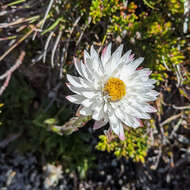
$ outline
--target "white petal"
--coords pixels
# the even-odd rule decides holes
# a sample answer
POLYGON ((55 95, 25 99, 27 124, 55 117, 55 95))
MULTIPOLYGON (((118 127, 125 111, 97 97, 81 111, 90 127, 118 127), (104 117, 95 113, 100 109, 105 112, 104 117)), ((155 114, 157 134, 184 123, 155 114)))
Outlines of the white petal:
POLYGON ((81 86, 84 88, 90 89, 94 89, 94 85, 92 81, 89 81, 83 78, 79 77, 80 79, 81 86))
POLYGON ((119 109, 119 108, 115 110, 115 113, 118 118, 127 126, 135 128, 141 126, 141 124, 138 119, 137 121, 136 119, 137 118, 127 113, 126 112, 127 108, 124 110, 123 108, 119 109))
POLYGON ((103 119, 102 120, 96 121, 95 122, 93 126, 93 129, 96 130, 106 125, 108 121, 103 119))
POLYGON ((147 103, 143 102, 143 103, 135 101, 130 104, 133 106, 138 107, 138 109, 142 112, 148 112, 149 113, 158 111, 155 109, 155 108, 147 103))
POLYGON ((126 111, 128 114, 136 118, 146 119, 150 119, 151 118, 150 115, 144 112, 142 112, 136 107, 131 106, 133 105, 128 105, 126 111))
POLYGON ((141 57, 137 59, 130 63, 131 68, 134 70, 136 70, 141 63, 143 62, 144 58, 141 57))
POLYGON ((112 65, 111 73, 115 72, 116 69, 118 73, 118 70, 121 70, 121 66, 125 63, 122 61, 121 54, 122 56, 123 45, 120 45, 119 48, 116 48, 118 49, 114 52, 112 56, 113 58, 111 61, 113 62, 111 63, 112 65))
POLYGON ((95 106, 94 104, 93 112, 94 110, 92 117, 94 120, 101 120, 104 116, 103 108, 103 104, 96 104, 95 106))
POLYGON ((123 44, 121 44, 115 51, 112 55, 112 64, 113 66, 118 65, 120 59, 122 54, 123 48, 123 44))
POLYGON ((93 91, 81 91, 80 93, 84 96, 88 98, 92 98, 98 95, 97 94, 97 93, 93 91))
POLYGON ((101 59, 103 66, 104 68, 105 66, 105 65, 110 58, 111 56, 111 49, 112 43, 111 43, 106 47, 105 48, 102 53, 101 59))
POLYGON ((82 60, 81 62, 81 71, 83 72, 81 72, 83 76, 84 77, 89 81, 91 82, 93 78, 89 71, 88 70, 85 64, 82 63, 82 60))
POLYGON ((80 79, 81 78, 77 77, 67 74, 66 77, 67 75, 67 80, 74 86, 78 87, 82 87, 82 85, 80 83, 80 79))
POLYGON ((104 112, 107 113, 108 111, 108 104, 106 102, 104 105, 104 112))
POLYGON ((77 104, 81 104, 81 102, 86 98, 84 97, 76 94, 74 95, 70 95, 65 98, 67 99, 71 102, 77 104))
POLYGON ((147 94, 147 95, 154 96, 158 96, 160 93, 154 90, 152 90, 148 93, 147 94))
POLYGON ((146 68, 139 70, 139 72, 148 77, 152 72, 149 68, 146 68))
POLYGON ((92 59, 91 58, 89 54, 85 49, 84 52, 84 62, 86 65, 86 60, 88 59, 92 59))
POLYGON ((104 71, 104 69, 101 61, 96 51, 92 45, 91 47, 91 51, 90 49, 91 57, 92 62, 93 60, 93 65, 92 65, 94 70, 100 75, 103 75, 104 71))
POLYGON ((153 85, 149 85, 143 86, 143 85, 142 83, 140 87, 139 83, 138 85, 130 87, 128 86, 127 85, 128 89, 127 87, 127 92, 126 96, 128 97, 129 96, 133 96, 131 95, 136 96, 141 96, 151 91, 154 87, 153 85))
POLYGON ((120 71, 120 76, 124 79, 128 80, 128 79, 134 72, 135 71, 133 67, 131 67, 131 63, 127 64, 128 65, 124 64, 123 64, 120 71))
POLYGON ((128 119, 128 114, 126 114, 123 112, 121 111, 123 110, 117 109, 115 111, 116 116, 125 124, 128 126, 132 126, 132 122, 128 119))
POLYGON ((98 59, 99 57, 95 49, 94 50, 94 46, 92 45, 90 50, 91 58, 93 58, 98 59))
POLYGON ((85 107, 90 107, 94 102, 94 100, 93 99, 89 99, 87 98, 80 103, 85 107))
POLYGON ((129 57, 130 59, 131 50, 127 51, 121 58, 121 62, 127 64, 131 61, 130 60, 129 57))
POLYGON ((137 120, 137 118, 125 113, 126 114, 121 113, 120 115, 117 114, 119 119, 127 126, 131 127, 136 128, 142 125, 142 124, 138 118, 137 120))
POLYGON ((90 73, 91 73, 91 77, 96 79, 97 80, 101 77, 102 73, 98 73, 98 70, 93 68, 93 61, 90 59, 86 59, 86 66, 90 73))
POLYGON ((75 87, 67 83, 66 82, 67 87, 73 92, 77 94, 85 96, 87 98, 92 98, 96 96, 97 96, 97 92, 93 90, 81 87, 82 88, 78 87, 75 87))
POLYGON ((81 94, 81 90, 82 88, 75 87, 68 83, 66 83, 67 87, 73 92, 77 94, 81 94))
POLYGON ((82 77, 83 75, 82 74, 81 63, 78 59, 74 58, 74 64, 77 71, 82 77))
POLYGON ((150 79, 146 82, 150 84, 154 84, 158 81, 154 79, 150 79))
POLYGON ((121 57, 123 49, 123 44, 121 44, 115 51, 112 55, 113 56, 115 60, 119 60, 121 57))
POLYGON ((139 119, 138 119, 134 117, 131 119, 133 119, 133 123, 131 127, 136 128, 141 127, 139 126, 143 126, 142 125, 139 119))
POLYGON ((114 114, 113 113, 110 117, 109 115, 109 121, 111 129, 115 132, 113 133, 116 133, 118 136, 119 132, 119 122, 120 122, 114 114))
POLYGON ((146 109, 146 111, 144 106, 144 108, 145 112, 152 113, 153 112, 157 112, 156 108, 152 107, 154 106, 147 105, 146 109))
POLYGON ((92 62, 91 58, 86 58, 85 63, 87 70, 88 68, 89 73, 93 74, 94 73, 93 66, 93 60, 92 62))
POLYGON ((106 72, 106 74, 111 74, 116 69, 120 62, 118 61, 120 60, 123 48, 123 45, 120 45, 115 51, 112 55, 108 62, 105 64, 105 68, 104 69, 106 72))
POLYGON ((80 114, 85 116, 89 116, 92 115, 92 111, 89 109, 84 107, 80 110, 80 114))
POLYGON ((123 125, 120 121, 119 128, 119 135, 118 135, 121 141, 122 139, 122 141, 125 140, 125 136, 123 126, 123 125))
POLYGON ((121 122, 114 114, 110 115, 109 118, 110 126, 114 133, 119 136, 120 139, 123 140, 125 139, 125 137, 122 123, 121 122))

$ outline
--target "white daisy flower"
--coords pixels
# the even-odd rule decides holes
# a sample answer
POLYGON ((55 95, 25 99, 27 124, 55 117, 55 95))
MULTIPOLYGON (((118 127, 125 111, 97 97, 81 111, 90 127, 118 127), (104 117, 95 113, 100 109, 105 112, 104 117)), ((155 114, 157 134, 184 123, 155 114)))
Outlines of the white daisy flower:
POLYGON ((83 105, 80 111, 80 115, 91 116, 95 120, 94 129, 97 129, 105 125, 109 122, 111 130, 123 141, 125 138, 123 126, 125 125, 134 128, 142 126, 142 121, 139 119, 150 119, 150 115, 148 113, 154 112, 157 110, 146 102, 154 101, 159 93, 153 90, 156 80, 148 78, 151 72, 148 68, 141 69, 137 69, 139 65, 143 62, 143 58, 134 59, 129 50, 122 56, 123 45, 120 45, 112 55, 111 52, 111 42, 102 52, 101 58, 99 58, 98 54, 92 46, 89 54, 88 52, 84 51, 84 63, 75 59, 74 62, 76 69, 81 77, 72 76, 67 73, 67 78, 70 83, 67 85, 71 91, 77 94, 68 96, 66 98, 73 103, 79 104, 83 105))

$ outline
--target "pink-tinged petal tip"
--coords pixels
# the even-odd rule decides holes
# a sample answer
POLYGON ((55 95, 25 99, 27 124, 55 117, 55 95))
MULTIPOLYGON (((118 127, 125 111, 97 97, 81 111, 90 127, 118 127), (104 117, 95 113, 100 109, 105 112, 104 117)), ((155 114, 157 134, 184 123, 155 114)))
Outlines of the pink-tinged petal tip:
POLYGON ((157 109, 153 107, 152 106, 151 112, 157 112, 157 109))
POLYGON ((101 120, 99 121, 95 121, 94 125, 93 126, 93 130, 96 130, 104 126, 104 124, 105 126, 107 122, 103 121, 105 120, 101 120))
POLYGON ((79 59, 75 57, 73 58, 74 64, 78 64, 79 60, 79 59))
POLYGON ((70 87, 71 86, 70 83, 65 83, 67 87, 70 87))
POLYGON ((134 59, 135 54, 131 54, 129 57, 129 61, 133 61, 134 59))
POLYGON ((120 140, 124 141, 125 139, 125 135, 126 134, 122 133, 119 135, 120 140))
POLYGON ((100 127, 96 121, 95 122, 93 126, 93 130, 96 130, 100 128, 100 127))
POLYGON ((142 120, 137 118, 138 122, 139 122, 139 126, 142 127, 144 126, 142 120))
POLYGON ((65 98, 70 101, 70 96, 66 96, 65 98))
POLYGON ((105 49, 102 50, 102 55, 100 56, 104 57, 105 54, 107 49, 107 46, 103 48, 105 49))
POLYGON ((149 76, 152 72, 153 71, 149 71, 148 73, 147 71, 147 76, 149 76))

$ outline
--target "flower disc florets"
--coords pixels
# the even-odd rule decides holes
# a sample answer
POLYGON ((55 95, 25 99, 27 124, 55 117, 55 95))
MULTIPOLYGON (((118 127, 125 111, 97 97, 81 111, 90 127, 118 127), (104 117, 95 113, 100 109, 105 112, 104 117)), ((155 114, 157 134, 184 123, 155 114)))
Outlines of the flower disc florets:
POLYGON ((123 140, 125 136, 123 127, 124 125, 135 128, 143 125, 141 119, 150 119, 150 115, 147 113, 156 112, 155 108, 148 104, 148 102, 156 100, 157 96, 159 93, 153 90, 156 80, 148 78, 151 72, 148 68, 138 69, 139 65, 143 62, 143 58, 134 59, 129 50, 122 56, 123 45, 119 46, 113 54, 111 54, 111 43, 102 52, 101 59, 93 47, 91 47, 90 54, 84 50, 84 63, 75 59, 74 63, 80 77, 72 76, 68 74, 67 78, 70 83, 68 86, 75 94, 75 95, 66 96, 68 100, 74 103, 83 105, 81 110, 80 108, 80 115, 91 116, 96 121, 94 125, 95 130, 105 125, 109 122, 111 130, 123 140))
POLYGON ((107 82, 104 87, 104 91, 107 95, 108 94, 110 101, 117 101, 121 99, 125 96, 126 92, 126 87, 125 83, 121 80, 120 79, 111 77, 107 82))

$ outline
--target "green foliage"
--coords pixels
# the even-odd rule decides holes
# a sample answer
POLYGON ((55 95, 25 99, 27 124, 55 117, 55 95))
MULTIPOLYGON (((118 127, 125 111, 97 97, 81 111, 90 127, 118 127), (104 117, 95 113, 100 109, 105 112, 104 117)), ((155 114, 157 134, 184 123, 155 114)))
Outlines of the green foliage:
POLYGON ((119 10, 120 6, 119 5, 119 0, 103 0, 105 1, 97 0, 93 0, 90 8, 90 17, 91 15, 94 23, 99 22, 102 17, 108 17, 110 16, 118 10, 119 10))
POLYGON ((114 139, 110 141, 106 135, 100 135, 99 138, 100 140, 96 147, 97 149, 98 150, 110 152, 113 152, 117 158, 124 157, 127 159, 131 158, 134 162, 140 162, 144 163, 145 162, 145 158, 147 154, 148 146, 148 137, 146 133, 146 128, 140 128, 136 129, 128 128, 125 132, 125 140, 123 141, 119 140, 119 138, 114 138, 114 139))
POLYGON ((18 77, 12 77, 11 81, 3 96, 4 101, 3 112, 1 115, 3 123, 3 127, 1 128, 6 128, 7 132, 11 129, 11 132, 17 132, 22 128, 21 126, 29 119, 31 114, 30 111, 30 107, 35 94, 33 90, 27 86, 27 84, 21 75, 18 77))
POLYGON ((81 177, 81 178, 85 177, 87 169, 92 166, 94 157, 91 153, 91 147, 88 142, 90 139, 89 133, 80 131, 68 136, 61 136, 51 130, 48 131, 48 127, 47 124, 54 123, 61 124, 65 122, 71 115, 71 110, 70 110, 64 106, 62 107, 57 107, 55 103, 48 111, 44 111, 48 104, 49 104, 49 100, 47 98, 43 100, 40 107, 36 110, 35 106, 36 102, 35 101, 36 97, 35 93, 23 79, 20 75, 19 77, 13 77, 8 87, 3 95, 4 102, 3 111, 1 114, 1 120, 4 122, 0 129, 0 139, 6 138, 9 134, 21 133, 21 136, 8 146, 10 152, 16 149, 22 152, 32 152, 36 154, 44 157, 47 161, 52 162, 61 162, 65 168, 69 171, 77 169, 81 177))
MULTIPOLYGON (((87 169, 92 166, 94 157, 91 153, 91 146, 87 143, 90 139, 89 133, 85 132, 78 132, 68 135, 62 135, 66 133, 62 133, 60 136, 60 132, 55 131, 47 127, 47 123, 52 125, 53 124, 58 123, 58 115, 54 116, 54 118, 48 119, 46 118, 52 116, 50 112, 43 115, 41 111, 37 116, 33 122, 35 127, 38 129, 33 130, 34 134, 32 134, 33 138, 33 144, 31 141, 32 147, 28 148, 36 152, 40 151, 40 154, 46 155, 44 156, 51 161, 59 161, 63 164, 64 168, 69 171, 77 169, 79 173, 81 178, 85 178, 87 169)), ((65 116, 65 115, 69 111, 65 109, 61 112, 58 113, 65 116)), ((66 119, 68 117, 64 117, 61 123, 66 119)))
MULTIPOLYGON (((174 70, 175 65, 179 64, 183 62, 185 58, 181 50, 186 42, 183 40, 178 40, 177 32, 182 32, 178 29, 182 26, 179 24, 183 22, 183 1, 171 0, 173 1, 167 1, 159 0, 155 1, 149 0, 143 1, 144 3, 149 9, 141 9, 142 4, 139 2, 129 1, 127 5, 122 1, 108 2, 107 1, 93 0, 90 9, 90 14, 92 17, 94 24, 107 18, 107 26, 106 37, 111 36, 112 40, 118 35, 122 37, 126 34, 126 38, 129 43, 128 46, 136 49, 136 51, 141 55, 147 59, 146 65, 154 71, 153 77, 159 81, 164 81, 168 76, 167 69, 174 70), (163 10, 167 10, 166 12, 163 10)), ((103 42, 106 40, 104 38, 103 42)))
POLYGON ((184 3, 184 0, 179 0, 181 1, 177 0, 171 0, 166 3, 169 11, 170 11, 173 15, 178 14, 178 15, 183 14, 183 4, 181 3, 184 3))

